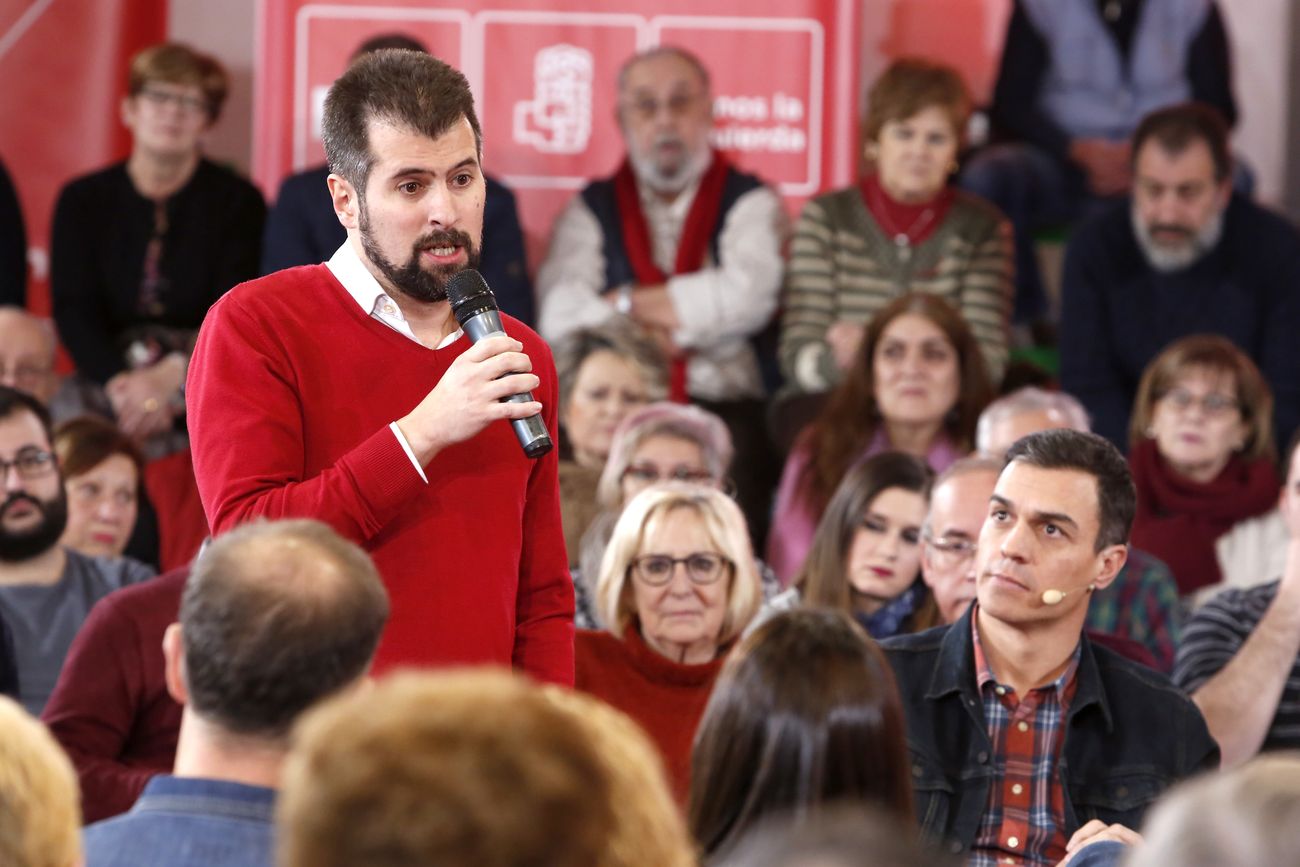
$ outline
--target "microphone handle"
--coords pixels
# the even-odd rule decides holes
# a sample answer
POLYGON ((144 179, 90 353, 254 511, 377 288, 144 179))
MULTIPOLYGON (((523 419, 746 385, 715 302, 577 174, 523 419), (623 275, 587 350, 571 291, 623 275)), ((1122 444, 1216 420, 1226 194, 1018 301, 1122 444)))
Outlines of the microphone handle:
MULTIPOLYGON (((553 444, 540 413, 524 418, 510 420, 517 438, 526 455, 531 458, 539 458, 552 450, 553 444)), ((461 325, 473 344, 490 336, 505 335, 498 312, 493 309, 487 309, 475 315, 461 325)), ((519 403, 533 401, 531 391, 509 395, 502 401, 519 403)))

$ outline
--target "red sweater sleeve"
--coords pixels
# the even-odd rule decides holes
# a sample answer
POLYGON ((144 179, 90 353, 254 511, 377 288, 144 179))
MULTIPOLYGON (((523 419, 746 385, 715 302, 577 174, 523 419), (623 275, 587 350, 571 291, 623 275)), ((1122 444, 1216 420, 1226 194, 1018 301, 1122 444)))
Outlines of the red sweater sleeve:
POLYGON ((288 363, 287 350, 248 309, 234 301, 238 288, 212 307, 201 330, 189 370, 187 385, 187 408, 196 480, 210 527, 215 535, 254 518, 312 517, 325 522, 346 537, 363 545, 379 532, 425 484, 391 430, 384 425, 320 473, 304 479, 305 436, 293 364, 288 363))
MULTIPOLYGON (((574 595, 561 526, 558 481, 558 451, 557 447, 535 463, 529 478, 523 520, 523 541, 516 606, 516 628, 512 665, 541 680, 572 686, 574 682, 574 595)), ((537 339, 527 350, 542 383, 536 398, 542 402, 546 426, 558 447, 557 414, 558 389, 553 360, 547 346, 537 339)))

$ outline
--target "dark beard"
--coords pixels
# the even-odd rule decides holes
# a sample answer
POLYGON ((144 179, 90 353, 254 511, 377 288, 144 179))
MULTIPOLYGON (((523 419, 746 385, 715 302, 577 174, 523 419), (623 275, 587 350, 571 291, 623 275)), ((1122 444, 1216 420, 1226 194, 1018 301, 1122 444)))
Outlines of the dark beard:
POLYGON ((42 500, 22 492, 13 492, 0 507, 0 518, 16 502, 24 500, 40 509, 42 519, 38 524, 25 530, 14 532, 6 530, 0 522, 0 562, 13 563, 23 562, 45 553, 57 544, 67 525, 68 511, 66 494, 61 483, 58 495, 51 500, 42 500))
POLYGON ((415 300, 428 303, 445 301, 447 283, 454 274, 466 268, 478 269, 481 254, 467 234, 458 230, 435 231, 421 237, 413 244, 411 256, 403 266, 399 267, 386 257, 372 238, 367 209, 362 201, 360 211, 360 235, 363 248, 369 260, 378 267, 394 288, 415 300), (427 270, 420 265, 420 252, 435 247, 451 245, 463 247, 467 252, 467 265, 439 266, 433 270, 427 270))

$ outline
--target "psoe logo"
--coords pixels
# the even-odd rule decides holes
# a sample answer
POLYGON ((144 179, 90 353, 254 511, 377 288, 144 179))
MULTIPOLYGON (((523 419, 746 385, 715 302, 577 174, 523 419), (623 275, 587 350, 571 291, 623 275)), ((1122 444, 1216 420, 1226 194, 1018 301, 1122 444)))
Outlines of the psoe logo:
POLYGON ((532 100, 517 102, 514 107, 513 124, 513 138, 516 143, 530 146, 542 153, 571 154, 585 152, 590 138, 592 123, 592 84, 594 64, 591 52, 565 43, 546 47, 537 53, 534 63, 534 91, 532 100))

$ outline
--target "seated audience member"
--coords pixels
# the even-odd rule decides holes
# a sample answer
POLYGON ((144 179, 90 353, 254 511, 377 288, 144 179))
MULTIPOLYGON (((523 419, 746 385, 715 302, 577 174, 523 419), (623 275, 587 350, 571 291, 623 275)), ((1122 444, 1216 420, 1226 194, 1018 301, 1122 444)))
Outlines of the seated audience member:
POLYGON ((82 859, 76 777, 67 759, 44 727, 10 699, 0 696, 0 787, 0 863, 8 867, 80 867, 82 859))
POLYGON ((194 338, 210 305, 235 284, 256 276, 265 208, 260 192, 249 182, 203 157, 202 139, 219 117, 230 83, 218 61, 177 42, 147 48, 132 59, 121 117, 133 136, 129 159, 68 183, 59 194, 53 221, 50 254, 51 299, 58 331, 81 376, 105 388, 118 422, 127 434, 142 441, 151 436, 159 457, 184 444, 163 435, 183 430, 183 383, 194 338))
POLYGON ((1146 117, 1134 138, 1134 195, 1081 226, 1071 238, 1065 261, 1060 349, 1062 386, 1087 406, 1096 431, 1124 447, 1141 373, 1162 350, 1181 337, 1199 333, 1219 333, 1240 347, 1260 367, 1278 402, 1273 436, 1284 443, 1300 423, 1300 346, 1294 337, 1300 314, 1300 233, 1286 220, 1231 192, 1227 129, 1221 118, 1204 106, 1184 104, 1146 117))
POLYGON ((852 363, 869 320, 895 296, 920 290, 945 298, 960 312, 978 341, 992 382, 999 381, 1007 359, 1007 338, 1012 266, 1010 228, 1000 213, 981 199, 948 186, 970 113, 970 97, 957 70, 920 58, 896 60, 871 87, 862 135, 869 172, 859 185, 817 196, 805 206, 792 237, 781 318, 780 356, 789 392, 824 392, 838 383, 852 363))
POLYGON ((1225 338, 1209 335, 1192 335, 1171 345, 1149 365, 1139 386, 1132 419, 1130 461, 1138 496, 1132 540, 1168 563, 1184 596, 1221 580, 1214 543, 1237 522, 1264 514, 1277 504, 1279 482, 1276 474, 1271 420, 1273 399, 1259 371, 1246 355, 1225 338))
POLYGON ((1246 867, 1293 864, 1300 849, 1300 754, 1286 753, 1257 758, 1242 767, 1220 774, 1206 775, 1176 788, 1156 806, 1143 830, 1143 842, 1124 863, 1129 867, 1246 867))
POLYGON ((179 622, 168 628, 163 642, 167 690, 184 707, 173 775, 153 777, 129 813, 88 826, 84 835, 87 867, 111 867, 155 863, 251 867, 273 864, 272 807, 292 724, 311 704, 358 683, 366 674, 389 613, 388 595, 368 554, 316 521, 245 524, 215 540, 194 566, 183 592, 179 622))
POLYGON ((11 305, 18 308, 25 308, 27 283, 27 242, 21 207, 16 191, 4 163, 0 161, 0 306, 11 305))
POLYGON ((711 148, 712 104, 709 75, 700 59, 680 47, 660 45, 629 57, 618 74, 617 118, 628 156, 613 177, 594 181, 569 203, 554 225, 548 254, 538 273, 539 333, 553 344, 571 331, 626 316, 651 333, 672 361, 671 398, 680 402, 688 398, 723 418, 730 430, 743 473, 736 478, 737 498, 759 540, 765 532, 775 475, 764 423, 766 389, 776 360, 756 350, 752 339, 765 330, 777 309, 786 218, 780 197, 757 177, 738 171, 722 153, 711 148))
POLYGON ((144 461, 134 442, 110 422, 94 416, 84 416, 64 422, 54 432, 54 451, 63 475, 68 504, 68 523, 60 542, 65 547, 92 557, 119 557, 123 555, 136 524, 144 461))
POLYGON ((62 474, 53 451, 49 415, 36 399, 25 393, 0 385, 0 479, 4 497, 0 507, 0 616, 12 631, 21 701, 32 715, 40 713, 54 685, 70 645, 94 603, 116 589, 152 577, 152 570, 132 560, 92 558, 58 545, 68 521, 68 507, 62 474))
POLYGON ((842 611, 852 616, 869 635, 878 640, 899 634, 925 630, 942 622, 934 597, 921 577, 921 531, 934 474, 920 458, 897 452, 883 452, 853 467, 838 487, 820 521, 808 557, 790 589, 770 602, 767 610, 782 610, 799 604, 842 611))
POLYGON ((559 391, 559 419, 562 426, 561 445, 566 453, 559 466, 561 516, 570 566, 577 565, 581 539, 597 513, 596 487, 620 422, 631 412, 650 401, 663 399, 667 388, 666 362, 652 342, 635 328, 611 324, 605 327, 575 331, 553 347, 559 391))
POLYGON ((58 378, 54 371, 56 348, 56 341, 51 324, 18 307, 0 306, 0 385, 20 390, 31 395, 44 405, 49 406, 58 389, 58 378))
POLYGON ((882 808, 909 828, 915 825, 903 713, 890 669, 880 650, 843 612, 810 609, 778 613, 743 639, 722 671, 701 721, 692 758, 689 824, 706 857, 721 857, 760 821, 787 811, 807 816, 840 801, 870 802, 882 808))
POLYGON ((978 864, 1004 860, 1054 864, 1114 824, 1137 828, 1149 804, 1173 781, 1219 764, 1219 752, 1196 706, 1162 676, 1096 645, 1082 632, 1091 589, 1111 583, 1123 562, 1135 504, 1133 483, 1121 453, 1104 439, 1087 433, 1055 429, 1029 435, 1012 446, 988 508, 976 553, 977 599, 964 616, 949 627, 887 640, 884 645, 895 673, 907 716, 916 807, 925 835, 978 864))
POLYGON ((181 707, 166 689, 163 638, 169 625, 176 622, 188 570, 182 569, 115 592, 96 603, 70 647, 60 675, 41 717, 74 764, 80 783, 83 818, 89 824, 130 810, 150 779, 173 769, 181 720, 181 707))
POLYGON ((575 586, 575 626, 592 630, 601 626, 592 605, 594 586, 612 531, 625 505, 638 493, 663 481, 709 485, 724 490, 733 455, 731 437, 725 425, 717 416, 698 407, 661 401, 636 409, 625 416, 613 436, 608 456, 596 486, 594 504, 597 511, 576 551, 570 550, 570 560, 577 554, 578 568, 573 570, 575 586))
POLYGON ((1003 54, 989 114, 998 144, 977 153, 962 172, 962 185, 996 204, 1010 218, 1015 230, 1017 286, 1015 321, 1030 322, 1048 312, 1033 237, 1034 231, 1076 219, 1131 188, 1130 139, 1145 113, 1190 99, 1214 105, 1230 122, 1237 116, 1231 88, 1231 67, 1225 28, 1213 0, 1014 0, 1004 43, 1003 54))
POLYGON ((935 471, 941 471, 971 448, 976 419, 991 395, 983 361, 972 332, 950 304, 932 295, 908 294, 889 303, 871 319, 853 363, 812 424, 800 436, 785 465, 777 494, 766 560, 783 581, 790 581, 801 569, 823 510, 845 474, 861 460, 888 449, 923 457, 935 471))
MULTIPOLYGON (((346 240, 347 234, 336 215, 327 184, 328 166, 320 165, 285 178, 267 215, 262 241, 261 274, 268 274, 285 268, 326 262, 346 240)), ((532 326, 535 321, 535 304, 525 256, 523 236, 513 191, 491 175, 484 175, 486 194, 484 205, 481 262, 476 266, 492 289, 501 310, 532 326)), ((402 49, 428 53, 428 49, 419 41, 405 34, 389 33, 369 38, 357 48, 349 62, 372 52, 384 49, 402 49)))
POLYGON ((1300 447, 1300 434, 1293 441, 1287 457, 1288 474, 1280 498, 1280 511, 1290 534, 1284 555, 1285 565, 1280 578, 1245 589, 1226 589, 1198 610, 1187 625, 1179 651, 1173 680, 1193 697, 1221 748, 1225 768, 1240 764, 1262 750, 1300 748, 1300 447))
POLYGON ((604 557, 596 587, 596 603, 605 631, 578 630, 575 641, 575 686, 626 712, 647 730, 663 756, 675 794, 684 802, 688 789, 691 744, 708 695, 730 647, 759 609, 761 592, 745 522, 735 503, 719 490, 696 485, 667 485, 644 491, 631 500, 619 518, 604 557))
POLYGON ((395 865, 446 865, 450 867, 661 867, 691 867, 694 861, 684 824, 670 797, 660 762, 644 734, 626 717, 592 698, 495 671, 478 670, 436 674, 397 673, 368 690, 333 699, 310 713, 297 728, 284 775, 284 790, 277 808, 281 867, 391 867, 395 865))
POLYGON ((809 815, 794 812, 782 814, 761 822, 724 856, 710 861, 711 867, 956 867, 957 862, 921 846, 914 833, 900 833, 897 816, 890 812, 851 802, 833 805, 809 815))
MULTIPOLYGON (((1175 651, 1181 632, 1181 606, 1178 587, 1169 568, 1163 561, 1130 543, 1127 558, 1116 579, 1107 586, 1093 591, 1085 626, 1092 638, 1135 660, 1150 664, 1167 675, 1173 669, 1175 651)), ((1061 428, 1089 432, 1089 417, 1079 401, 1066 393, 1029 387, 997 399, 981 413, 976 434, 978 452, 997 461, 999 472, 1008 449, 1023 436, 1043 430, 1061 428)), ((995 486, 996 471, 989 477, 956 482, 957 487, 968 489, 979 502, 968 501, 964 517, 955 519, 973 533, 968 538, 974 541, 987 511, 987 501, 995 486)), ((968 568, 974 561, 974 547, 965 549, 964 562, 968 568)))

